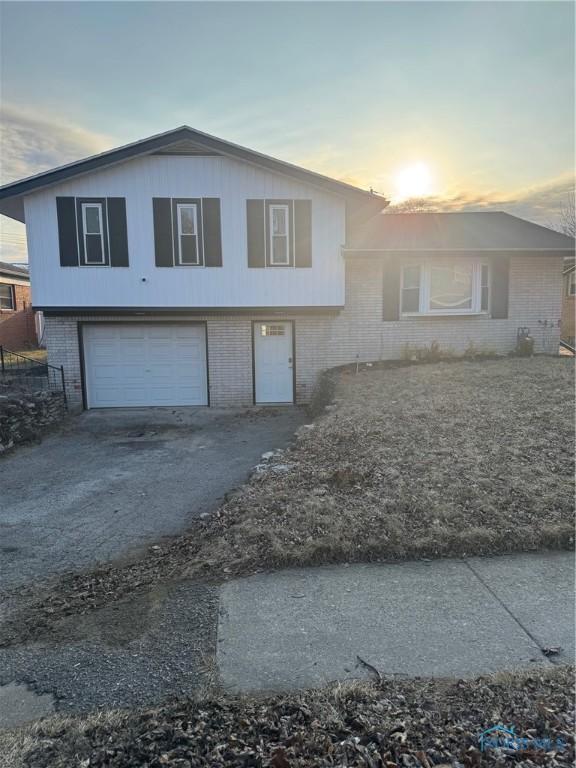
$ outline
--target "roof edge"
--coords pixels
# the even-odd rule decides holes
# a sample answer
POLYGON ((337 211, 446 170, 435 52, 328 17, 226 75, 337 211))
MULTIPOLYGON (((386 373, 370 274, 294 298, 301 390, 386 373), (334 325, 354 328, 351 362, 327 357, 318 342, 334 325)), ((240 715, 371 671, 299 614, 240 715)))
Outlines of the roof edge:
POLYGON ((385 198, 374 193, 304 168, 196 130, 186 125, 76 161, 5 185, 0 187, 0 201, 21 196, 42 188, 60 183, 70 178, 112 166, 151 152, 185 139, 191 139, 207 149, 216 151, 223 155, 265 168, 274 172, 298 178, 311 184, 345 197, 360 197, 377 201, 385 208, 389 201, 385 198))

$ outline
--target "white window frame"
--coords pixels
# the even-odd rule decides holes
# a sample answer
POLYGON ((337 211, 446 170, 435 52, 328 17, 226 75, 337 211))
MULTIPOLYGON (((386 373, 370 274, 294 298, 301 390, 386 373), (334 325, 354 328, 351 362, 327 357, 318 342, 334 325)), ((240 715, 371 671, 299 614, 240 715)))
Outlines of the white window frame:
POLYGON ((271 204, 269 207, 269 233, 270 263, 271 266, 290 266, 290 206, 286 204, 271 204), (273 226, 274 210, 284 210, 285 214, 286 230, 285 234, 281 235, 274 235, 273 226), (279 238, 282 237, 286 239, 286 261, 276 261, 274 258, 274 238, 279 238))
POLYGON ((567 297, 572 297, 576 296, 576 270, 572 270, 572 271, 568 273, 567 277, 566 294, 567 297))
POLYGON ((177 262, 177 266, 201 266, 198 230, 198 203, 177 203, 176 207, 177 215, 177 231, 178 235, 177 262), (182 248, 181 237, 194 237, 196 241, 196 261, 182 261, 182 248), (182 222, 181 211, 184 209, 193 209, 194 234, 182 232, 182 222))
POLYGON ((477 259, 472 260, 465 258, 452 258, 433 259, 417 262, 413 261, 405 262, 401 268, 400 293, 400 311, 402 317, 421 316, 450 316, 473 315, 488 315, 490 310, 490 267, 488 262, 477 259), (465 309, 430 309, 430 301, 432 267, 439 266, 452 266, 459 261, 472 262, 472 307, 465 309), (404 272, 406 267, 420 267, 420 282, 419 311, 402 312, 402 299, 404 283, 404 272), (481 308, 482 284, 482 266, 488 267, 488 306, 485 310, 481 308))
POLYGON ((103 207, 101 203, 89 202, 81 203, 84 247, 84 264, 90 266, 101 266, 106 265, 106 254, 104 244, 104 224, 103 207), (87 235, 92 236, 99 235, 101 242, 101 259, 96 261, 88 259, 87 239, 87 235), (99 212, 99 218, 100 232, 87 232, 86 219, 86 212, 88 208, 97 208, 99 212))
POLYGON ((10 306, 8 307, 3 306, 0 303, 0 311, 15 311, 16 309, 15 296, 15 292, 14 285, 9 283, 0 283, 0 287, 6 287, 9 289, 10 299, 10 306))

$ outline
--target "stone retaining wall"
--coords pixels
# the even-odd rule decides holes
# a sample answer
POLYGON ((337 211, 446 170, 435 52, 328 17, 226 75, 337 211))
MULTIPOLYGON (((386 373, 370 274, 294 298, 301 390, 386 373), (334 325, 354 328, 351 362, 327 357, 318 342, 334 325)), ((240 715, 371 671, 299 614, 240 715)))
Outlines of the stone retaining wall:
POLYGON ((51 427, 63 420, 65 413, 64 399, 61 392, 50 392, 46 391, 27 393, 0 393, 0 455, 20 443, 37 439, 51 427))

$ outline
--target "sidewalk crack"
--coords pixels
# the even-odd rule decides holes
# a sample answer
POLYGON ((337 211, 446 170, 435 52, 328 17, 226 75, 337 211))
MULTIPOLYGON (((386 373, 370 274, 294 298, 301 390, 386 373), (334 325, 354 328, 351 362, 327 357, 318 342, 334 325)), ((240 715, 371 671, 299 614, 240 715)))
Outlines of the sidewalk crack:
POLYGON ((532 633, 509 608, 496 592, 478 572, 473 567, 467 558, 464 562, 468 568, 478 580, 500 605, 510 617, 532 641, 535 644, 543 658, 549 663, 554 664, 554 663, 544 652, 540 643, 532 633))

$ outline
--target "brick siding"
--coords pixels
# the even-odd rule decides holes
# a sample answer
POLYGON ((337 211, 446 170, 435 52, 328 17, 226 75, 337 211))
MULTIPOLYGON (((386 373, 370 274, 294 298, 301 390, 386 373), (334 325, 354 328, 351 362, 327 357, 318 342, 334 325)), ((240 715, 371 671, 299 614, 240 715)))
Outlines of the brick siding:
POLYGON ((529 327, 534 338, 536 353, 557 353, 560 334, 562 279, 562 257, 528 257, 516 256, 511 259, 510 270, 508 319, 494 320, 488 316, 412 317, 385 323, 382 319, 383 302, 382 291, 384 275, 383 261, 361 256, 348 260, 346 272, 346 307, 332 325, 327 363, 331 366, 352 362, 402 358, 406 346, 428 346, 435 341, 443 348, 460 354, 472 343, 476 348, 503 354, 514 349, 518 327, 529 327))
MULTIPOLYGON (((501 353, 509 352, 515 345, 518 326, 528 326, 535 339, 537 352, 555 353, 558 349, 562 285, 562 259, 553 257, 518 257, 511 259, 509 306, 509 317, 505 320, 493 320, 486 316, 419 318, 408 318, 392 322, 382 321, 383 264, 376 259, 358 257, 346 263, 346 306, 339 315, 288 314, 276 319, 294 320, 296 357, 296 399, 300 404, 309 401, 321 370, 341 364, 402 357, 406 345, 428 346, 435 340, 442 347, 461 354, 471 342, 479 349, 501 353)), ((219 317, 209 316, 192 318, 207 324, 210 401, 213 406, 245 406, 253 403, 252 342, 252 321, 274 318, 230 315, 219 317)), ((142 318, 111 315, 103 317, 47 317, 45 332, 49 362, 64 366, 70 402, 74 406, 82 405, 81 382, 77 321, 95 321, 142 322, 142 318)), ((182 315, 146 317, 159 322, 182 321, 182 315)))
POLYGON ((31 307, 30 289, 29 285, 11 284, 8 280, 0 280, 0 283, 13 285, 13 290, 15 301, 15 310, 8 310, 0 309, 0 344, 11 350, 16 351, 37 346, 37 340, 35 322, 35 314, 31 307))

